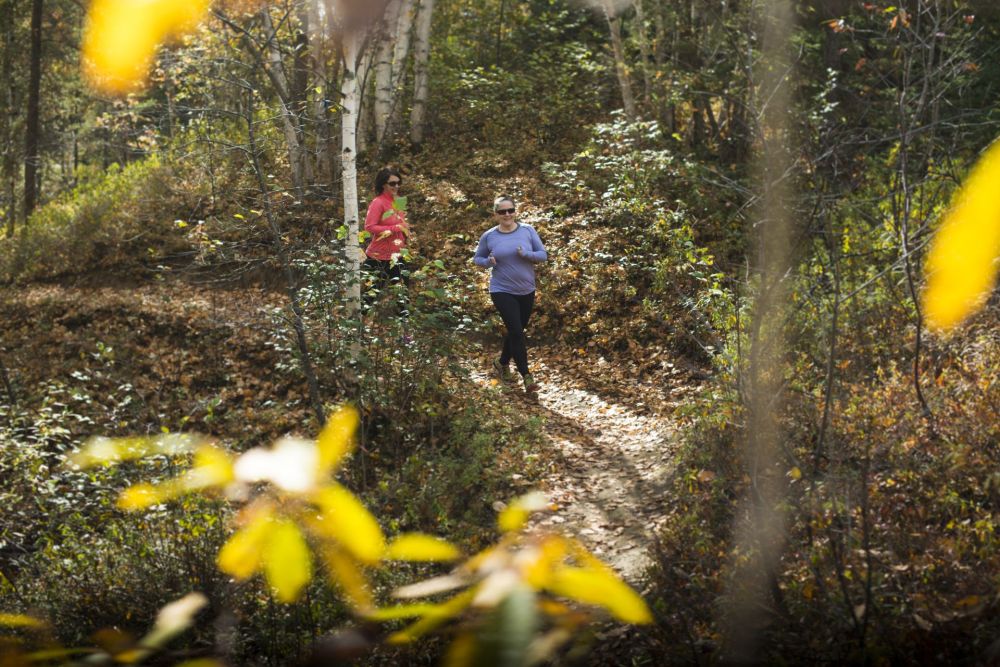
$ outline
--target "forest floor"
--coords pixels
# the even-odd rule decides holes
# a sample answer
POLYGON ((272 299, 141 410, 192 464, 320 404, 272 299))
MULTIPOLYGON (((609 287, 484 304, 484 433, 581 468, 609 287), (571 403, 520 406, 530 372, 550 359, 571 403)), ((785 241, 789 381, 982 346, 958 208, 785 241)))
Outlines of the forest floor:
MULTIPOLYGON (((65 378, 72 394, 77 380, 90 386, 91 401, 122 401, 122 382, 128 380, 140 421, 178 429, 169 419, 179 411, 191 417, 187 428, 215 431, 206 403, 216 401, 215 413, 237 410, 248 431, 262 440, 310 420, 305 406, 289 411, 261 411, 260 406, 272 399, 305 398, 292 382, 277 382, 271 373, 274 353, 267 344, 268 319, 281 301, 280 295, 260 290, 222 290, 166 283, 90 288, 47 285, 24 288, 0 300, 5 329, 6 360, 20 386, 35 386, 56 377, 65 378)), ((556 511, 543 515, 536 525, 574 535, 634 584, 640 579, 653 533, 664 516, 663 493, 672 472, 678 427, 670 413, 693 387, 683 379, 629 377, 628 369, 556 344, 531 348, 530 355, 541 386, 538 401, 527 400, 519 384, 504 386, 484 371, 473 371, 476 380, 503 393, 497 399, 517 401, 527 415, 539 417, 548 451, 541 453, 548 463, 541 484, 556 511)), ((487 369, 493 352, 480 348, 474 365, 487 369)))

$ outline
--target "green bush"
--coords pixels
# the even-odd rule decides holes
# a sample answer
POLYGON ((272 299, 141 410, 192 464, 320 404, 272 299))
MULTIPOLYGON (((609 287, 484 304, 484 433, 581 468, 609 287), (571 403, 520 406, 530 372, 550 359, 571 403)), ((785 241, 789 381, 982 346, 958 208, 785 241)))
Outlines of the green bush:
POLYGON ((142 257, 187 247, 187 243, 172 231, 174 218, 169 212, 176 210, 170 184, 173 174, 156 157, 122 167, 113 164, 101 177, 87 179, 75 189, 35 211, 24 228, 13 238, 0 241, 0 281, 5 282, 51 279, 59 276, 85 273, 89 271, 133 268, 142 257))

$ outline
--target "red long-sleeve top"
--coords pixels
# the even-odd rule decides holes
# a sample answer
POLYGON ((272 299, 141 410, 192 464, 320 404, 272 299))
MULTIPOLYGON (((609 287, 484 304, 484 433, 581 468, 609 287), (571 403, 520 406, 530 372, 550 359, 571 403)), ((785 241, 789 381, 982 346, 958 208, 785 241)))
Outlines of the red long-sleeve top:
POLYGON ((364 227, 365 231, 370 233, 372 239, 365 251, 369 258, 386 261, 392 259, 393 255, 398 255, 406 246, 407 239, 404 230, 407 224, 405 211, 393 211, 393 195, 389 193, 383 193, 375 198, 368 207, 364 227), (391 215, 385 216, 386 211, 392 211, 391 215), (386 232, 390 232, 383 239, 382 235, 386 232))

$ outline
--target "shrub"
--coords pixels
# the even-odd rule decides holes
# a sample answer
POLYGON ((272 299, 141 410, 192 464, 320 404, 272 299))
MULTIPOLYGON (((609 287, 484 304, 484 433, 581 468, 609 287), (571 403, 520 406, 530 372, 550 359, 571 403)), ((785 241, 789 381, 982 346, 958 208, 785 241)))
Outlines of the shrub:
POLYGON ((36 210, 26 225, 15 238, 0 241, 0 281, 5 282, 51 279, 62 275, 85 273, 89 271, 135 268, 138 258, 148 255, 146 248, 153 248, 153 255, 187 246, 185 242, 172 233, 174 204, 170 187, 171 173, 155 156, 130 164, 123 168, 113 165, 99 179, 87 180, 72 191, 36 210))

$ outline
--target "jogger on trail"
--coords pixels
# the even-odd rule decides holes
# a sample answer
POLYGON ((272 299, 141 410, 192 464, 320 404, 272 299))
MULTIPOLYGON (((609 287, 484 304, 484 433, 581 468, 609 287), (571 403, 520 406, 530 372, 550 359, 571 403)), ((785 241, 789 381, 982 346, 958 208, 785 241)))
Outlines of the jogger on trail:
POLYGON ((477 265, 491 270, 489 289, 491 298, 507 329, 500 358, 492 363, 501 380, 508 382, 514 378, 508 366, 512 358, 523 379, 525 392, 531 396, 537 395, 538 385, 529 371, 524 331, 532 312, 535 296, 535 264, 547 261, 547 253, 536 231, 530 226, 516 221, 514 200, 508 196, 501 196, 494 201, 493 208, 496 225, 481 236, 473 261, 477 265))
MULTIPOLYGON (((405 200, 398 197, 402 179, 399 171, 385 167, 377 173, 374 183, 375 196, 368 208, 364 228, 371 236, 371 241, 366 250, 365 270, 372 276, 372 287, 364 291, 364 305, 366 310, 372 305, 378 293, 384 291, 387 286, 400 283, 409 287, 409 269, 403 258, 410 232, 405 210, 405 200)), ((401 315, 406 315, 405 291, 400 296, 401 315)))

